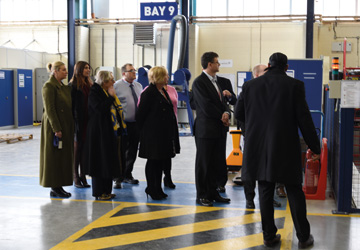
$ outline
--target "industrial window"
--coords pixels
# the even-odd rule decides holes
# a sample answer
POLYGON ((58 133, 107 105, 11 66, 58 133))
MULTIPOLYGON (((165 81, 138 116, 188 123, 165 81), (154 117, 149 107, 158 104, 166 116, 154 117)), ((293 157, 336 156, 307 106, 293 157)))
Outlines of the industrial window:
POLYGON ((44 20, 67 20, 67 0, 0 0, 0 21, 21 21, 44 20))
MULTIPOLYGON (((245 0, 196 0, 196 16, 247 16, 270 15, 305 15, 307 12, 307 0, 251 0, 253 1, 245 0)), ((326 16, 354 16, 360 14, 360 0, 315 0, 315 14, 320 14, 326 16)))

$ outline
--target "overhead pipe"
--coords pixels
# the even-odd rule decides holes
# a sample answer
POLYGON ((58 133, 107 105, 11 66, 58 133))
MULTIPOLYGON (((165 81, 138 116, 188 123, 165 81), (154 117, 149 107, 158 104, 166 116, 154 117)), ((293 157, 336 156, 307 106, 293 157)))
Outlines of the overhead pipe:
POLYGON ((172 73, 173 50, 174 46, 174 41, 176 26, 177 21, 180 21, 180 31, 181 35, 180 42, 180 53, 178 61, 178 65, 177 69, 180 69, 184 67, 185 56, 186 52, 186 44, 188 31, 187 28, 188 28, 186 19, 184 15, 177 15, 172 19, 171 24, 169 38, 168 50, 167 63, 167 69, 170 76, 172 73))

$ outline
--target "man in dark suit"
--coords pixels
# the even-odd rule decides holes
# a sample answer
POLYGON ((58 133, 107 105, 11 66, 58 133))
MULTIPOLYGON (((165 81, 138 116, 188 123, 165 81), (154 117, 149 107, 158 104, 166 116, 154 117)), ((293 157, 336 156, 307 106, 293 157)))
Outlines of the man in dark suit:
MULTIPOLYGON (((217 190, 221 193, 225 192, 226 190, 225 186, 227 182, 228 178, 228 174, 226 162, 226 150, 227 132, 223 137, 223 154, 224 152, 223 162, 218 166, 217 177, 217 190)), ((233 91, 232 85, 230 80, 226 78, 218 76, 217 77, 218 84, 222 90, 222 94, 226 104, 229 110, 229 105, 235 105, 237 100, 235 93, 233 91)), ((228 133, 229 130, 228 127, 226 127, 228 133)))
POLYGON ((273 199, 276 182, 284 183, 286 189, 291 212, 300 248, 305 248, 314 244, 314 240, 310 232, 310 225, 306 216, 306 200, 301 186, 302 182, 301 150, 298 132, 299 127, 307 144, 314 154, 313 160, 319 159, 320 145, 308 106, 305 97, 304 83, 286 75, 287 66, 287 56, 281 53, 274 53, 269 60, 267 71, 264 75, 244 83, 235 111, 235 118, 245 123, 246 139, 243 162, 242 178, 245 182, 258 180, 260 205, 264 243, 267 246, 274 246, 280 242, 281 234, 276 234, 277 230, 274 219, 273 199))
POLYGON ((194 125, 194 130, 196 146, 197 150, 196 154, 195 171, 195 177, 197 193, 197 203, 203 206, 213 206, 213 201, 220 202, 230 202, 230 199, 220 196, 217 190, 216 177, 218 167, 225 164, 224 146, 223 141, 228 129, 230 114, 222 94, 222 90, 218 83, 216 74, 219 70, 218 54, 211 52, 205 52, 201 58, 201 64, 203 68, 203 73, 194 80, 192 87, 192 95, 193 103, 196 108, 196 117, 194 125))

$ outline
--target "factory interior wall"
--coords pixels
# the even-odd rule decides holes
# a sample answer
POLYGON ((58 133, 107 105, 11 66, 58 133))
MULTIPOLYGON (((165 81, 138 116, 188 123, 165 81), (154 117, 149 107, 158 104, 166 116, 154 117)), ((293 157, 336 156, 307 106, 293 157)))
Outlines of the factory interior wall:
MULTIPOLYGON (((302 22, 280 23, 222 23, 218 24, 208 23, 190 24, 189 29, 189 69, 192 75, 192 80, 201 73, 200 56, 207 51, 216 51, 222 60, 232 60, 232 67, 220 67, 220 73, 236 75, 236 71, 251 71, 252 67, 260 63, 266 64, 270 55, 274 52, 282 52, 292 59, 300 59, 305 57, 306 24, 302 22)), ((117 67, 117 80, 121 77, 120 67, 124 64, 130 62, 136 67, 147 65, 166 65, 170 24, 156 24, 156 46, 144 46, 144 59, 143 55, 143 47, 133 43, 133 25, 129 24, 125 25, 99 25, 88 27, 76 26, 76 60, 82 60, 89 61, 94 70, 101 66, 117 67), (115 28, 117 32, 117 55, 115 58, 115 28), (104 55, 102 51, 102 32, 104 28, 104 55)), ((67 31, 66 26, 28 26, 24 27, 16 26, 0 26, 0 68, 19 68, 34 69, 40 67, 46 67, 46 63, 62 59, 67 65, 67 31)), ((352 51, 347 53, 347 67, 356 67, 360 64, 359 53, 359 43, 360 31, 357 24, 349 23, 329 24, 314 23, 314 49, 313 58, 332 57, 337 55, 340 59, 340 70, 343 66, 342 52, 332 52, 332 42, 342 42, 346 36, 348 41, 352 43, 352 51)), ((176 70, 179 50, 178 39, 180 33, 176 31, 173 58, 173 72, 176 70)), ((327 64, 332 60, 326 60, 327 64)), ((323 65, 327 69, 328 65, 323 65)))

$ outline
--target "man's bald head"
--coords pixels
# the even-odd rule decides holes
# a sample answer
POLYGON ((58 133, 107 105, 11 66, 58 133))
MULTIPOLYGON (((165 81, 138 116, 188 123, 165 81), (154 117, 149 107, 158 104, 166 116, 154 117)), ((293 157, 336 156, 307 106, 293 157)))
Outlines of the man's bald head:
POLYGON ((266 70, 267 66, 263 64, 258 64, 260 65, 256 65, 253 69, 252 73, 254 78, 256 78, 263 75, 265 72, 265 68, 266 70))

